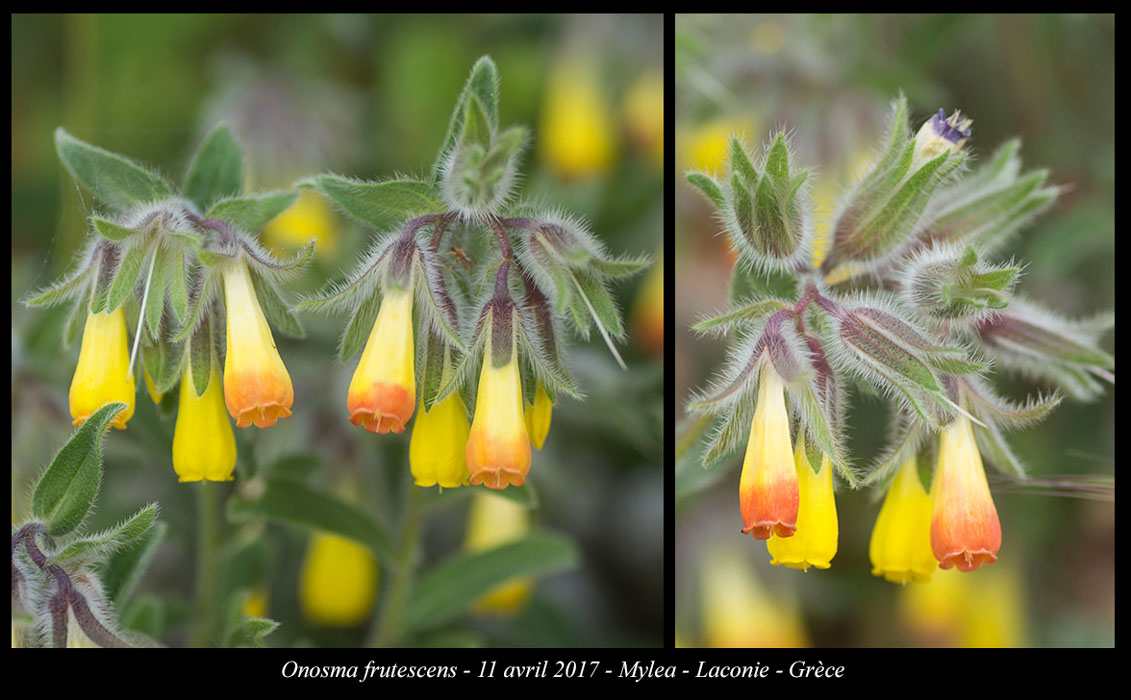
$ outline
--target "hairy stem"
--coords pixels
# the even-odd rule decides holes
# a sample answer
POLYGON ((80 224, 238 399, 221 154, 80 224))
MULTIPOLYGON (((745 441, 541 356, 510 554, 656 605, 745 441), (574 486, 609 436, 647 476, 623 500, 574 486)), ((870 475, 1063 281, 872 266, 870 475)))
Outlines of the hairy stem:
POLYGON ((193 646, 199 648, 207 646, 211 636, 212 604, 215 593, 216 563, 218 549, 217 524, 218 511, 216 489, 212 483, 206 480, 201 482, 201 489, 199 493, 199 506, 196 599, 197 624, 193 634, 193 646))
POLYGON ((404 603, 405 596, 411 584, 419 538, 421 515, 419 490, 409 479, 408 484, 409 492, 407 496, 398 551, 400 566, 393 572, 391 585, 386 596, 379 620, 374 630, 370 646, 384 648, 392 646, 397 640, 401 632, 399 628, 399 615, 404 603))

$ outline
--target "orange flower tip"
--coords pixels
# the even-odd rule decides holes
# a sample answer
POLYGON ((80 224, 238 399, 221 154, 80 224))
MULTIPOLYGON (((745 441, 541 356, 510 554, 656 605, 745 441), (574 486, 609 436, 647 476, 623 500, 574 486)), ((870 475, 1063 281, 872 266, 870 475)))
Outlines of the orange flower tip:
POLYGON ((398 434, 404 432, 406 425, 411 419, 415 409, 415 399, 405 386, 383 383, 372 383, 370 391, 365 397, 349 400, 350 422, 357 426, 364 426, 367 431, 378 434, 394 433, 398 434))
POLYGON ((470 476, 470 483, 474 485, 481 485, 494 490, 502 490, 510 486, 522 486, 525 482, 525 475, 521 473, 505 469, 500 469, 491 471, 481 471, 470 476))
POLYGON ((764 540, 768 540, 774 533, 779 537, 785 538, 792 537, 795 533, 796 529, 795 525, 791 525, 779 521, 775 522, 767 522, 757 523, 742 529, 743 534, 752 534, 755 539, 764 540))
POLYGON ((279 419, 291 417, 292 413, 287 407, 281 404, 267 404, 246 409, 236 417, 236 423, 238 428, 247 428, 253 424, 260 429, 274 426, 279 419))
POLYGON ((405 429, 405 422, 395 415, 383 415, 376 412, 362 410, 354 413, 349 420, 353 425, 362 426, 369 432, 377 434, 385 434, 391 432, 397 434, 403 433, 405 429))
POLYGON ((996 554, 987 550, 969 551, 964 550, 959 552, 947 555, 940 560, 939 566, 943 569, 949 569, 956 566, 961 572, 968 572, 978 570, 982 564, 991 564, 996 562, 997 558, 996 554))

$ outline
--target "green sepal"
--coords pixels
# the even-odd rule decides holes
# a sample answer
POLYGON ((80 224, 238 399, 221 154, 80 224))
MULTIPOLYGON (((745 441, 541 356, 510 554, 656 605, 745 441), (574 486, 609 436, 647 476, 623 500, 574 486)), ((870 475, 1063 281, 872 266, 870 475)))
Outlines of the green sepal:
POLYGON ((730 165, 730 170, 740 178, 739 182, 743 183, 748 187, 753 187, 758 180, 758 176, 756 170, 751 161, 744 145, 740 139, 732 136, 729 143, 730 165))
POLYGON ((189 344, 189 359, 194 388, 197 397, 202 396, 207 389, 211 379, 211 364, 214 360, 212 346, 211 320, 209 316, 205 315, 198 326, 189 344))
POLYGON ((51 557, 49 565, 80 556, 103 556, 130 543, 147 532, 156 520, 159 505, 151 503, 141 509, 128 519, 111 529, 93 536, 80 538, 69 543, 63 550, 51 557))
POLYGON ((301 338, 306 335, 301 323, 284 301, 275 285, 263 275, 256 265, 249 265, 254 289, 265 316, 271 324, 284 333, 292 337, 301 338))
POLYGON ((189 271, 185 269, 184 258, 184 252, 175 248, 168 251, 169 278, 169 298, 174 314, 178 320, 183 320, 188 313, 188 279, 189 271))
POLYGON ((122 211, 135 205, 171 197, 174 189, 160 176, 147 170, 133 161, 121 156, 83 142, 75 138, 60 127, 55 130, 56 150, 64 166, 73 177, 94 193, 97 197, 115 210, 122 211))
POLYGON ((117 223, 97 216, 92 216, 91 222, 95 230, 106 239, 112 241, 121 241, 137 233, 139 229, 129 229, 117 223))
POLYGON ((722 190, 713 178, 703 173, 697 172, 688 172, 685 176, 688 182, 696 187, 714 203, 718 207, 723 209, 726 205, 726 198, 722 190))
POLYGON ((339 360, 345 364, 362 349, 371 333, 377 317, 382 299, 380 295, 374 293, 359 304, 344 332, 339 348, 339 360))
POLYGON ((211 206, 205 218, 221 220, 247 231, 254 231, 261 228, 292 205, 298 199, 298 193, 291 191, 277 191, 240 197, 236 196, 220 200, 211 206))
POLYGON ((157 248, 154 253, 158 257, 152 269, 152 277, 144 311, 145 326, 150 339, 155 339, 159 337, 162 318, 165 306, 164 302, 171 277, 174 275, 174 262, 171 249, 157 248))
POLYGON ((111 402, 93 413, 60 449, 35 485, 32 500, 32 515, 45 523, 48 533, 54 536, 63 535, 73 530, 83 522, 99 491, 102 469, 102 439, 111 421, 128 405, 122 402, 111 402))
POLYGON ((118 308, 133 291, 140 275, 144 257, 148 251, 147 247, 135 245, 126 247, 123 253, 119 264, 113 275, 113 279, 108 288, 105 301, 105 311, 111 312, 118 308))
POLYGON ((103 569, 102 583, 109 600, 121 609, 127 601, 133 589, 164 537, 167 527, 163 521, 155 521, 146 531, 134 539, 131 547, 116 550, 108 559, 103 569))
POLYGON ((718 332, 727 330, 753 322, 777 312, 792 309, 791 305, 777 299, 770 299, 766 300, 755 301, 711 317, 704 318, 693 325, 692 329, 698 332, 718 332))
POLYGON ((219 124, 205 137, 194 157, 185 181, 184 194, 197 205, 200 211, 208 211, 215 201, 229 197, 237 197, 242 193, 244 178, 243 153, 240 145, 226 124, 219 124))
POLYGON ((477 96, 471 93, 466 100, 464 105, 465 115, 459 143, 461 149, 469 148, 474 145, 478 145, 486 151, 491 145, 492 135, 485 108, 477 96))
POLYGON ((243 617, 240 622, 234 625, 225 633, 223 647, 228 648, 237 648, 246 647, 267 648, 263 638, 274 632, 281 624, 268 618, 254 617, 243 617))
POLYGON ((25 302, 29 306, 50 306, 78 295, 86 296, 84 286, 90 279, 92 271, 91 266, 78 270, 70 279, 65 279, 61 282, 49 287, 25 302))

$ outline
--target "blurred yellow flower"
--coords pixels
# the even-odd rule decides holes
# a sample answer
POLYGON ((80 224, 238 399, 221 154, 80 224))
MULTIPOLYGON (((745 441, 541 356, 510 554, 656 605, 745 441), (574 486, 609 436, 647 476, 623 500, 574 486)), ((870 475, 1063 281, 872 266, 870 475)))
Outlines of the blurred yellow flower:
POLYGON ((289 208, 266 224, 262 229, 262 240, 269 247, 281 253, 291 251, 304 245, 312 239, 316 240, 314 251, 316 255, 329 259, 336 255, 338 248, 338 227, 334 212, 328 203, 312 190, 300 190, 299 198, 289 208))
POLYGON ((259 585, 248 592, 244 600, 243 609, 244 616, 249 617, 266 617, 269 603, 269 589, 264 585, 259 585))
POLYGON ((703 621, 703 646, 714 648, 797 648, 809 646, 797 600, 786 594, 775 594, 765 589, 754 573, 753 564, 731 550, 719 548, 710 552, 703 562, 701 588, 703 621))
POLYGON ((584 178, 602 174, 612 166, 614 154, 613 126, 607 101, 602 93, 598 68, 586 59, 571 58, 559 62, 550 73, 544 95, 538 136, 543 160, 548 168, 568 178, 584 178))
POLYGON ((369 549, 351 540, 332 534, 318 531, 311 534, 299 581, 299 601, 304 614, 313 624, 330 627, 352 627, 367 621, 376 599, 379 574, 376 559, 369 549))
POLYGON ((643 74, 636 79, 629 88, 624 100, 624 115, 629 135, 635 147, 641 151, 658 167, 662 166, 664 149, 664 83, 662 74, 658 71, 651 71, 643 74))
POLYGON ((88 313, 83 332, 78 363, 76 367, 69 393, 69 404, 74 426, 82 425, 86 419, 104 405, 113 402, 124 402, 128 405, 113 420, 111 425, 123 431, 134 412, 136 387, 133 375, 129 370, 129 350, 124 308, 120 306, 112 312, 88 313))
POLYGON ((906 587, 901 590, 898 609, 904 625, 918 645, 973 648, 1010 648, 1027 646, 1026 593, 1022 578, 1014 568, 1001 564, 969 573, 962 573, 954 569, 938 571, 930 585, 906 587))
MULTIPOLYGON (((494 548, 525 536, 530 531, 529 512, 527 508, 504 497, 476 490, 470 509, 465 547, 469 551, 475 552, 494 548)), ((521 577, 500 584, 482 596, 473 606, 473 610, 480 613, 512 614, 521 609, 529 598, 534 582, 530 577, 521 577)))
POLYGON ((663 255, 661 251, 643 281, 635 299, 632 316, 633 338, 642 349, 654 356, 662 356, 664 352, 664 286, 663 255))

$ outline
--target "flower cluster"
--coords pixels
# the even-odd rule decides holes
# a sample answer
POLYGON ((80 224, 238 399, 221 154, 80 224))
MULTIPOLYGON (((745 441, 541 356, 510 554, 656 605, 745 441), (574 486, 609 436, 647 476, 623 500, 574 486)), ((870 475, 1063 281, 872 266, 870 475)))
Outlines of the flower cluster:
POLYGON ((81 142, 60 129, 56 133, 56 145, 61 162, 76 179, 92 190, 105 210, 91 216, 92 234, 75 270, 67 278, 32 296, 30 306, 72 302, 71 318, 63 334, 68 345, 82 326, 82 342, 70 393, 71 415, 78 426, 107 402, 125 403, 111 425, 122 430, 134 413, 137 366, 142 370, 150 396, 160 406, 179 380, 180 387, 171 463, 180 481, 231 481, 237 460, 235 440, 229 417, 241 428, 268 428, 291 415, 295 392, 269 325, 299 337, 303 330, 280 296, 277 283, 309 261, 313 246, 307 245, 291 262, 280 262, 265 252, 252 234, 296 201, 296 193, 283 192, 243 195, 243 151, 228 127, 221 125, 206 136, 179 192, 161 176, 128 159, 81 142), (131 320, 136 328, 131 343, 127 326, 131 320))
POLYGON ((757 160, 737 136, 730 139, 728 166, 720 177, 693 171, 687 178, 717 206, 728 237, 739 256, 731 286, 733 307, 694 326, 705 335, 735 331, 739 339, 716 383, 693 397, 688 408, 706 418, 690 424, 705 436, 701 455, 705 468, 727 461, 745 442, 739 498, 743 532, 766 541, 773 563, 795 568, 827 568, 838 547, 832 473, 852 488, 873 485, 887 489, 868 552, 875 574, 894 582, 929 581, 937 568, 971 571, 997 560, 1002 541, 1001 526, 982 460, 1018 480, 1025 470, 1002 437, 1002 431, 1028 425, 1050 413, 1065 393, 1085 400, 1102 392, 1101 380, 1113 381, 1114 358, 1096 346, 1101 333, 1113 326, 1112 315, 1073 322, 1013 293, 1022 266, 1013 261, 991 261, 1004 239, 1053 202, 1061 190, 1045 184, 1045 171, 1021 174, 1017 141, 1009 141, 973 173, 965 170, 972 121, 941 110, 911 135, 905 98, 896 101, 886 142, 856 183, 845 191, 830 224, 832 248, 820 256, 806 186, 809 171, 794 166, 786 134, 776 133, 757 160), (894 405, 890 444, 866 475, 857 474, 845 447, 845 391, 854 383, 884 394, 894 405), (1019 404, 997 395, 984 379, 991 362, 1053 383, 1057 390, 1019 404))
POLYGON ((619 362, 613 341, 625 338, 624 324, 607 286, 610 280, 632 274, 647 265, 645 258, 613 259, 578 219, 512 201, 515 175, 528 134, 522 126, 499 126, 498 80, 493 62, 486 56, 477 62, 457 103, 444 144, 429 177, 366 182, 325 174, 305 178, 298 186, 316 190, 349 215, 383 233, 349 278, 297 306, 303 310, 350 314, 338 356, 344 363, 362 350, 345 399, 350 422, 375 434, 403 433, 415 417, 409 450, 411 472, 417 486, 457 487, 467 483, 498 489, 525 485, 531 465, 533 449, 541 449, 549 429, 553 406, 561 395, 581 396, 566 370, 563 325, 568 324, 584 337, 595 326, 619 362))

